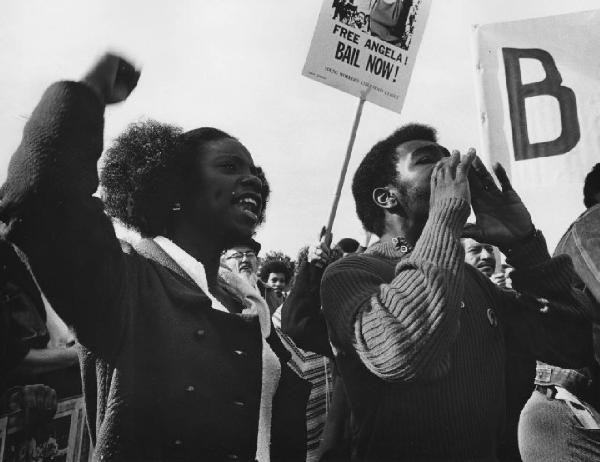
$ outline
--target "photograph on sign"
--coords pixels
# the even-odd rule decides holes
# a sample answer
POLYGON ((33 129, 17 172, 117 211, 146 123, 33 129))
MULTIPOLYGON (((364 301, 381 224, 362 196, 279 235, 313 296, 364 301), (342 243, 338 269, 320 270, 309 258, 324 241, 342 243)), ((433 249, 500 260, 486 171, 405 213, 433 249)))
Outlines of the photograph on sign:
POLYGON ((430 7, 430 0, 324 0, 303 71, 303 75, 397 112, 401 110, 430 7))

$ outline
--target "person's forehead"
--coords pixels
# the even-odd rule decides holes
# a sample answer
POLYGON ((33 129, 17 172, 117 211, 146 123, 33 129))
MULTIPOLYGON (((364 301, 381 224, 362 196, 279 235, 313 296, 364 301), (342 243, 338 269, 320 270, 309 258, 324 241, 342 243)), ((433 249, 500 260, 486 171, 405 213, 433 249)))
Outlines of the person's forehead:
POLYGON ((214 156, 229 155, 235 155, 247 161, 248 163, 253 165, 253 160, 251 155, 244 145, 237 140, 232 138, 220 138, 222 139, 213 140, 205 143, 203 147, 203 151, 214 156))
POLYGON ((227 254, 239 253, 253 251, 253 249, 248 246, 237 246, 232 248, 227 251, 227 254))
POLYGON ((425 147, 431 146, 437 148, 435 149, 442 147, 437 143, 432 141, 422 140, 412 140, 399 144, 396 148, 396 152, 401 156, 407 156, 418 149, 425 147))
POLYGON ((274 272, 270 273, 270 279, 276 278, 281 279, 285 279, 285 274, 280 272, 274 272))
POLYGON ((471 238, 463 238, 462 241, 465 248, 473 248, 481 246, 481 244, 477 241, 471 238))

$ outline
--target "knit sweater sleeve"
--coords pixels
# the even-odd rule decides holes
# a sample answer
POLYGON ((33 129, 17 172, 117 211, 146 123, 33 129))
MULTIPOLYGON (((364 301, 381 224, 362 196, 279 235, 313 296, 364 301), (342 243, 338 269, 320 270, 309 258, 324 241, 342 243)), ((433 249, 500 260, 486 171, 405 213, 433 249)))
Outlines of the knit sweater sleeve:
POLYGON ((79 343, 98 352, 110 354, 117 346, 125 327, 126 312, 120 303, 127 271, 122 252, 110 221, 104 213, 101 201, 92 196, 98 186, 97 162, 102 150, 104 107, 92 90, 82 83, 70 82, 59 82, 48 88, 25 126, 21 143, 11 159, 6 182, 0 191, 0 218, 7 225, 1 233, 25 252, 39 284, 56 312, 75 329, 79 343))
POLYGON ((448 198, 435 202, 423 231, 410 256, 401 260, 396 267, 394 280, 386 281, 372 268, 356 259, 346 263, 342 261, 327 271, 323 280, 322 293, 323 304, 334 346, 343 350, 354 349, 364 365, 375 375, 388 381, 411 381, 424 378, 435 378, 445 373, 449 365, 449 350, 459 330, 459 310, 464 280, 464 254, 459 238, 469 212, 469 204, 457 198, 448 198))

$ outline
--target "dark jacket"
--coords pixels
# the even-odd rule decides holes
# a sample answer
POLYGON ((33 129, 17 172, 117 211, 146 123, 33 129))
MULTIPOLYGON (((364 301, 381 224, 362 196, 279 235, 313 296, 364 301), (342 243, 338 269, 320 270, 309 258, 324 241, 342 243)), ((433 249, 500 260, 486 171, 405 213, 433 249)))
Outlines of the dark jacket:
POLYGON ((321 280, 324 270, 311 264, 304 258, 299 264, 299 268, 294 280, 294 284, 283 304, 281 313, 282 318, 281 325, 282 332, 289 336, 298 347, 330 358, 334 358, 329 341, 325 319, 321 309, 320 288, 321 280))
MULTIPOLYGON (((102 151, 103 106, 93 92, 82 83, 60 82, 48 89, 26 125, 22 143, 11 160, 7 182, 3 187, 0 217, 8 224, 6 236, 24 250, 41 287, 58 314, 74 328, 81 347, 80 354, 88 421, 96 449, 95 458, 108 461, 209 460, 253 460, 255 455, 261 385, 261 335, 257 320, 214 310, 208 297, 188 279, 133 249, 123 252, 100 200, 92 196, 98 185, 96 163, 102 151)), ((275 334, 269 340, 275 352, 280 351, 275 334)), ((286 375, 285 361, 282 357, 282 381, 286 375)), ((273 412, 277 413, 277 395, 273 412)))

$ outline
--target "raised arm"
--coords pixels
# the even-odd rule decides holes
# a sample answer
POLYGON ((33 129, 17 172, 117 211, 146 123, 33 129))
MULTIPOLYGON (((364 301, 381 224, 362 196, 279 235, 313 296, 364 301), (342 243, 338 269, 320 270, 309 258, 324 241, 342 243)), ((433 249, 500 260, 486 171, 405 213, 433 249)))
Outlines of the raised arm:
POLYGON ((102 151, 104 105, 121 101, 126 98, 136 85, 139 74, 125 61, 115 55, 105 55, 91 70, 81 82, 60 82, 49 86, 25 127, 21 144, 11 159, 6 182, 0 191, 0 219, 6 224, 1 233, 25 252, 39 284, 54 308, 67 323, 74 325, 79 341, 91 348, 101 348, 102 338, 114 338, 123 329, 125 313, 120 308, 118 302, 126 275, 126 265, 110 221, 104 214, 101 200, 91 196, 98 187, 97 163, 102 151))
POLYGON ((436 165, 431 177, 431 203, 428 219, 412 253, 397 264, 392 282, 383 277, 382 262, 374 257, 348 257, 336 263, 326 271, 322 286, 322 299, 332 341, 336 348, 355 351, 364 365, 376 376, 389 381, 410 381, 420 378, 432 378, 444 374, 448 368, 449 350, 459 330, 459 309, 463 290, 464 256, 459 240, 464 224, 469 213, 469 193, 467 177, 472 155, 459 162, 457 155, 436 165))
POLYGON ((325 356, 332 357, 332 353, 329 341, 325 319, 321 309, 320 286, 325 266, 329 263, 330 249, 322 238, 318 244, 309 247, 306 258, 299 261, 299 269, 293 286, 282 307, 282 331, 292 339, 296 345, 305 350, 314 352, 325 356))
POLYGON ((512 186, 501 164, 496 164, 494 170, 502 188, 497 187, 492 177, 479 159, 475 159, 469 180, 473 197, 473 207, 478 223, 466 229, 465 235, 479 241, 498 246, 507 257, 507 262, 516 268, 511 274, 515 292, 497 290, 504 303, 504 317, 512 338, 526 348, 539 359, 549 361, 564 367, 575 359, 589 357, 591 326, 589 322, 593 311, 593 301, 582 289, 574 272, 570 258, 564 255, 551 259, 543 236, 532 224, 530 215, 512 186))

